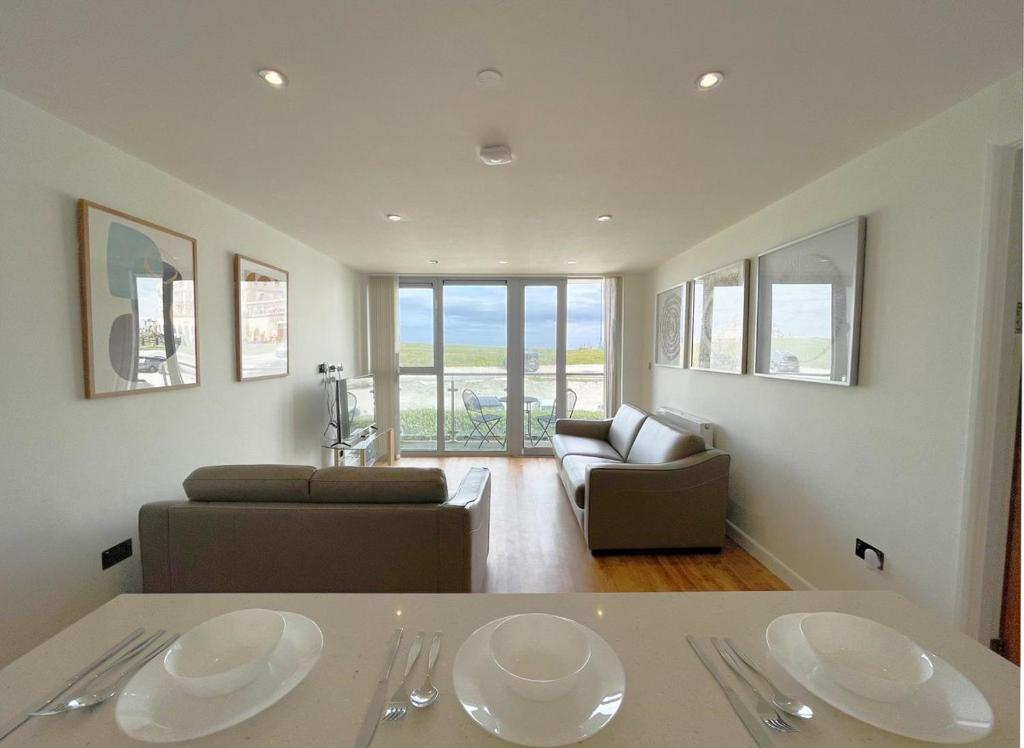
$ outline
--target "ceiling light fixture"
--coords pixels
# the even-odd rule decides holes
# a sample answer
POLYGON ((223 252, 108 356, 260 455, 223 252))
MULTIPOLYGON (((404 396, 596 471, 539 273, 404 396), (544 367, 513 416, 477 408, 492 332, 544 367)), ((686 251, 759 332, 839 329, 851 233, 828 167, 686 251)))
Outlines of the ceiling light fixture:
POLYGON ((269 85, 275 88, 282 88, 286 86, 288 82, 287 77, 280 71, 273 69, 260 69, 257 74, 269 85))
POLYGON ((390 213, 385 216, 388 221, 395 222, 399 222, 403 220, 402 215, 390 213))
POLYGON ((612 220, 613 216, 610 214, 601 214, 596 217, 597 222, 607 222, 612 220))
POLYGON ((574 260, 568 260, 566 264, 571 265, 576 265, 578 261, 574 260))
POLYGON ((430 264, 435 265, 439 264, 439 260, 435 259, 429 259, 428 262, 430 264))
POLYGON ((476 77, 478 84, 482 87, 496 87, 501 85, 503 81, 503 76, 501 72, 495 69, 483 69, 478 72, 476 77))
POLYGON ((479 151, 479 157, 482 162, 488 166, 503 165, 511 163, 514 157, 511 148, 507 145, 501 144, 501 145, 482 146, 479 151))
POLYGON ((506 265, 510 261, 506 260, 502 259, 503 260, 498 260, 498 264, 506 265))
POLYGON ((696 84, 698 90, 706 91, 716 87, 724 80, 724 74, 716 71, 711 71, 703 74, 697 79, 696 84))

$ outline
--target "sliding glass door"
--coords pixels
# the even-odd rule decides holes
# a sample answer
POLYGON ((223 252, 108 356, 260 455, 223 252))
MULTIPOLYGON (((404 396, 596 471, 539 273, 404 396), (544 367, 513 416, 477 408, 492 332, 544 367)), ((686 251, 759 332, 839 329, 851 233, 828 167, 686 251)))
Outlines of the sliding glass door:
POLYGON ((508 419, 506 413, 509 402, 507 389, 508 331, 508 289, 505 281, 445 281, 442 285, 443 332, 443 379, 446 421, 444 430, 446 451, 474 451, 505 452, 507 448, 508 419))
POLYGON ((408 278, 401 281, 399 296, 399 395, 401 430, 399 441, 402 452, 453 453, 549 454, 556 418, 568 416, 602 418, 604 407, 603 281, 599 279, 533 278, 482 279, 408 278))

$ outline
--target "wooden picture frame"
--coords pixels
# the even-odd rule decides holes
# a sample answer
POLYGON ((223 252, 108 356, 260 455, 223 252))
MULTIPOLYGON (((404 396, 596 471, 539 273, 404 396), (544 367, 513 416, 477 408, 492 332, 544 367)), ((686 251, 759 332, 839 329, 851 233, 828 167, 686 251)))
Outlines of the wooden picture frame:
POLYGON ((745 374, 747 366, 747 341, 746 337, 749 291, 749 259, 743 259, 699 276, 690 281, 690 338, 688 364, 690 369, 733 374, 745 374))
POLYGON ((236 373, 237 380, 243 382, 284 377, 290 374, 289 318, 290 304, 289 273, 283 269, 241 254, 234 254, 236 373))
POLYGON ((656 293, 654 359, 654 365, 670 368, 686 368, 688 357, 690 312, 689 307, 689 280, 656 293))
POLYGON ((81 198, 78 202, 80 282, 84 386, 85 398, 91 399, 196 387, 200 384, 198 316, 197 243, 194 238, 152 222, 81 198), (174 329, 170 337, 164 333, 169 327, 174 329))

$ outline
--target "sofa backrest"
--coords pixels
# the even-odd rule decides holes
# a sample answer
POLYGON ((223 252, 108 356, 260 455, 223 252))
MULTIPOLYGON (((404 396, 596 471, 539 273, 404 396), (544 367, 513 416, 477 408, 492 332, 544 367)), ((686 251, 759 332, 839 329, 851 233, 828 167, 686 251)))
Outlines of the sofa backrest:
POLYGON ((224 501, 267 502, 309 502, 309 480, 316 472, 316 468, 310 466, 275 464, 257 464, 253 465, 220 465, 200 467, 192 472, 183 482, 183 487, 188 498, 192 501, 220 502, 224 501))
POLYGON ((608 440, 614 449, 625 459, 636 437, 648 415, 645 411, 629 404, 622 404, 618 410, 609 427, 608 440))
POLYGON ((692 432, 678 430, 654 417, 648 417, 643 423, 628 453, 627 463, 656 464, 676 461, 704 451, 706 447, 703 437, 692 432))
POLYGON ((335 467, 319 469, 309 466, 285 465, 220 465, 202 467, 193 471, 182 483, 187 496, 192 502, 258 502, 402 504, 443 503, 449 497, 444 471, 438 468, 356 467, 335 467))

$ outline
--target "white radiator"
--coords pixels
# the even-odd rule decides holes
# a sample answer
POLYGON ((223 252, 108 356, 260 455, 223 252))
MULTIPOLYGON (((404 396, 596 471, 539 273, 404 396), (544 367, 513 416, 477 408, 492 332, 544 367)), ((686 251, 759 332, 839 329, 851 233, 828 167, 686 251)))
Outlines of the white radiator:
POLYGON ((665 407, 657 407, 656 415, 663 420, 679 428, 698 434, 703 437, 707 448, 711 449, 714 445, 714 427, 713 423, 702 418, 673 408, 665 407))

